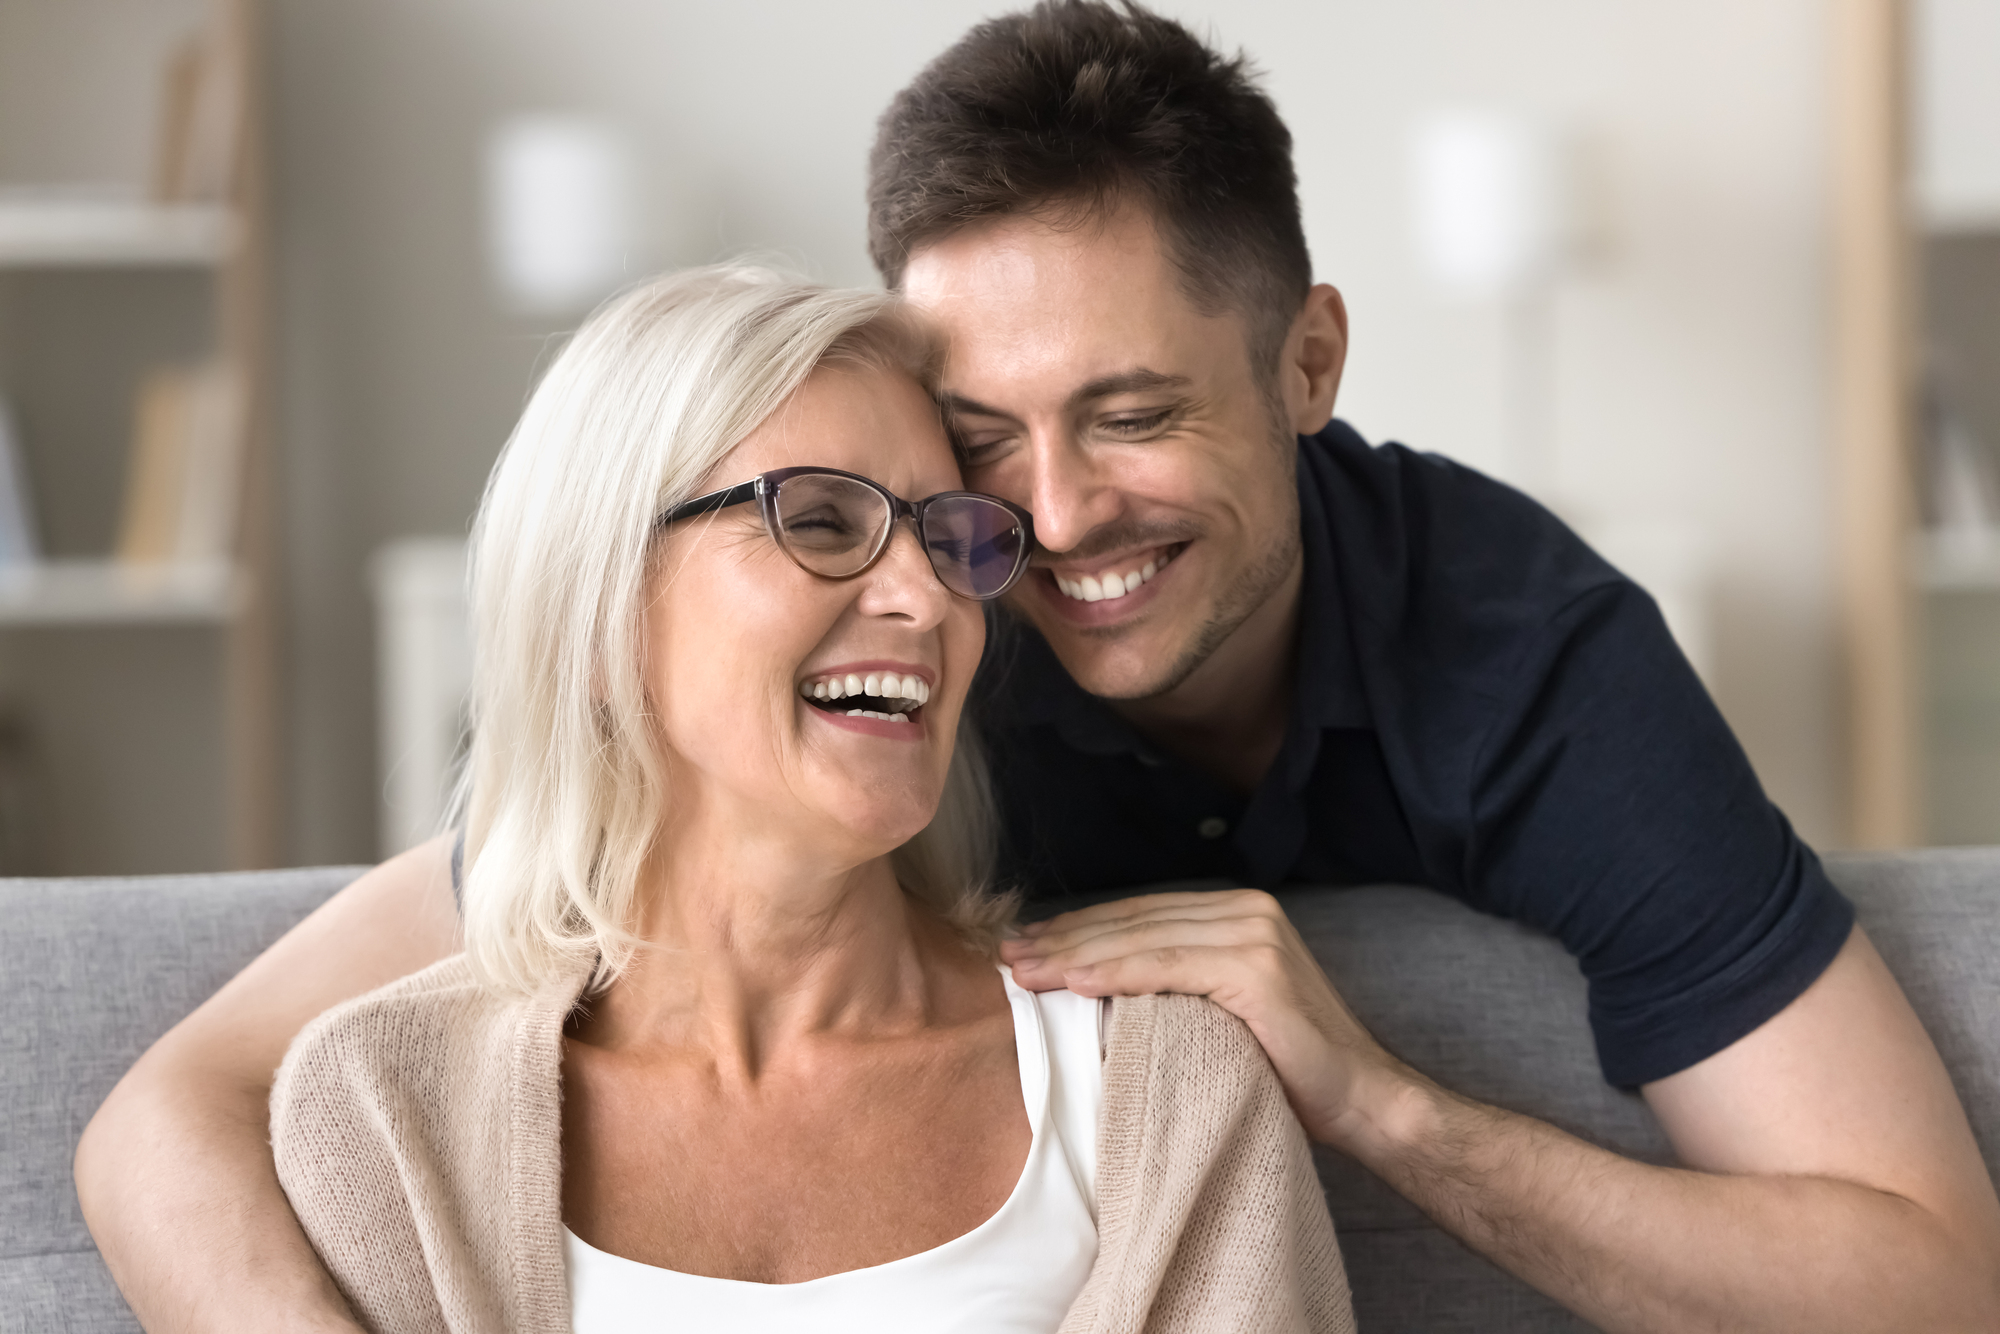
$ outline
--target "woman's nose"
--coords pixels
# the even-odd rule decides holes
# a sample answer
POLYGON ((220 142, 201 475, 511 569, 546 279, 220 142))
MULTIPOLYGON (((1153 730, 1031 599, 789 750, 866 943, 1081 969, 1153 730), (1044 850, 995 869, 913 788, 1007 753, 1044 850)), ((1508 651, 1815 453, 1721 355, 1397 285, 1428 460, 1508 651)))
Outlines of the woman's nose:
POLYGON ((915 523, 906 517, 894 524, 887 548, 867 574, 868 586, 864 593, 862 610, 870 614, 883 615, 905 614, 925 626, 936 622, 953 596, 938 577, 928 557, 915 523))

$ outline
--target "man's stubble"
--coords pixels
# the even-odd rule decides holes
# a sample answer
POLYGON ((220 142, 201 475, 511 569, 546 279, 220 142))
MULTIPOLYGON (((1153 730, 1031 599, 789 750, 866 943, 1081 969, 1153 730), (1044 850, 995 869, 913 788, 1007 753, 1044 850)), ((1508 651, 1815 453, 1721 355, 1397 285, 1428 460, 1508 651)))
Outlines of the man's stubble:
MULTIPOLYGON (((1135 689, 1102 698, 1132 701, 1156 698, 1177 690, 1281 588, 1301 558, 1300 512, 1296 486, 1288 491, 1290 502, 1269 545, 1242 571, 1217 600, 1215 608, 1163 674, 1135 689)), ((1295 477, 1297 437, 1284 418, 1283 404, 1272 394, 1268 400, 1272 430, 1269 446, 1289 463, 1288 473, 1295 477)))

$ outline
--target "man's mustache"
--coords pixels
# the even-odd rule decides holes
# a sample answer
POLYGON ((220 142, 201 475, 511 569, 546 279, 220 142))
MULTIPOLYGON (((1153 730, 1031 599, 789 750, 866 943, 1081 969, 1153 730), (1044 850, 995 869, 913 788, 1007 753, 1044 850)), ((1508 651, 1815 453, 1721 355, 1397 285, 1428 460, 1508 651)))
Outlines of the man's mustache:
POLYGON ((1036 539, 1031 563, 1037 567, 1063 562, 1087 564, 1109 554, 1189 542, 1203 535, 1201 525, 1190 520, 1169 523, 1121 524, 1107 525, 1090 531, 1073 548, 1059 552, 1051 550, 1036 539))

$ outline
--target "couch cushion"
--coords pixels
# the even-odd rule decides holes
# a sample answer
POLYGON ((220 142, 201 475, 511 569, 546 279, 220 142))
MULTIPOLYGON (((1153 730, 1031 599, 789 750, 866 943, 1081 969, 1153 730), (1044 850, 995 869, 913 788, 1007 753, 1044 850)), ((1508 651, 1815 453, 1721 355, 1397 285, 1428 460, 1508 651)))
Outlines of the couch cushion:
POLYGON ((106 879, 0 881, 0 1060, 0 1329, 136 1329, 94 1249, 73 1190, 71 1162, 80 1131, 119 1077, 153 1041, 361 869, 318 868, 270 873, 106 879), (54 1324, 29 1313, 64 1311, 54 1324))

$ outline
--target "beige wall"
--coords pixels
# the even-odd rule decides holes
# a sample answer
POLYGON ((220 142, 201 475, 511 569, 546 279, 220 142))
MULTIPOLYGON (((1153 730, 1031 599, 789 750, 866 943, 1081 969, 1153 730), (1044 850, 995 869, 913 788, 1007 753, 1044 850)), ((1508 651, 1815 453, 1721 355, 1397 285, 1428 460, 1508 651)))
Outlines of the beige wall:
MULTIPOLYGON (((1403 162, 1410 121, 1435 106, 1470 103, 1548 110, 1579 124, 1599 164, 1608 242, 1603 262, 1568 285, 1556 306, 1558 480, 1584 507, 1613 519, 1691 522, 1711 533, 1722 563, 1713 687, 1769 786, 1811 838, 1836 839, 1839 804, 1824 445, 1822 8, 1811 0, 1312 0, 1166 5, 1257 56, 1296 135, 1310 237, 1320 275, 1348 292, 1356 341, 1342 409, 1364 432, 1484 463, 1495 457, 1501 345, 1493 313, 1429 291, 1412 259, 1403 162)), ((550 332, 500 314, 481 277, 476 167, 481 131, 495 116, 527 109, 588 110, 624 118, 644 146, 652 177, 647 264, 695 262, 746 247, 771 248, 828 280, 867 283, 860 176, 875 117, 892 91, 969 22, 1004 5, 743 0, 729 5, 621 0, 273 0, 289 541, 294 592, 295 844, 299 861, 366 858, 374 845, 372 649, 362 561, 375 544, 398 535, 462 530, 550 332)))

